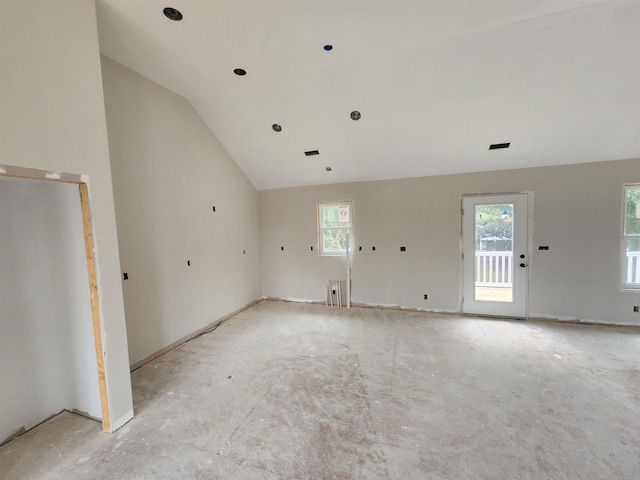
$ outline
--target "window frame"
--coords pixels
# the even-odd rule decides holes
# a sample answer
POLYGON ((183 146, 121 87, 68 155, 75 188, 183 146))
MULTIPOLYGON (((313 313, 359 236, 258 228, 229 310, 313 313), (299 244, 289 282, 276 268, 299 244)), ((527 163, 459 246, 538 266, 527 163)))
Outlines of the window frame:
MULTIPOLYGON (((627 234, 627 204, 628 190, 633 189, 640 190, 640 183, 624 183, 622 190, 622 203, 621 240, 620 267, 621 273, 621 290, 631 292, 640 293, 640 283, 627 282, 628 273, 627 266, 628 268, 627 250, 628 240, 634 238, 640 239, 640 234, 627 234)), ((640 268, 640 259, 638 259, 639 265, 635 268, 640 268)))
POLYGON ((317 229, 318 255, 328 257, 342 257, 346 256, 347 250, 353 242, 354 220, 354 209, 352 200, 343 200, 341 201, 322 201, 317 203, 316 214, 317 212, 317 229), (324 206, 343 206, 345 205, 349 207, 349 227, 323 227, 322 220, 322 210, 324 206), (324 232, 328 230, 338 230, 347 229, 348 231, 348 238, 347 245, 344 251, 332 252, 325 251, 323 239, 324 237, 324 232))

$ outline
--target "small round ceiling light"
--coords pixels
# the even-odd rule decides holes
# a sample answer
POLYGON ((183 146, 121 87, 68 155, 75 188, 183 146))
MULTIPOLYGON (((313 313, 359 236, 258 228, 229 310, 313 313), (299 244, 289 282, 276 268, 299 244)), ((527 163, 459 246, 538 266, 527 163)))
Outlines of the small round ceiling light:
POLYGON ((272 125, 272 129, 276 132, 281 132, 282 130, 282 126, 279 124, 275 123, 272 125))
POLYGON ((241 68, 236 68, 235 70, 234 68, 234 73, 239 76, 242 76, 246 75, 247 71, 241 68))
POLYGON ((328 172, 332 171, 332 167, 329 167, 329 166, 324 169, 328 172))
POLYGON ((323 47, 325 51, 331 51, 333 48, 334 47, 330 44, 325 44, 327 45, 323 45, 325 46, 323 47))
POLYGON ((179 21, 183 19, 183 17, 182 13, 178 10, 174 8, 170 7, 167 7, 163 9, 163 11, 164 15, 171 20, 175 21, 179 21))
POLYGON ((359 111, 355 111, 355 110, 351 112, 350 116, 352 120, 356 121, 360 119, 361 118, 361 114, 359 111))

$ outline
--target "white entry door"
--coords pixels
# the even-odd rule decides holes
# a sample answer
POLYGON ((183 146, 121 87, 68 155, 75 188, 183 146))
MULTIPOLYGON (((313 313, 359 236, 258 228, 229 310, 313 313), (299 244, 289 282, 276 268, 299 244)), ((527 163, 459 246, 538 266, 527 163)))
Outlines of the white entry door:
POLYGON ((528 194, 511 194, 507 195, 463 196, 463 313, 517 317, 525 317, 527 310, 528 224, 528 194))

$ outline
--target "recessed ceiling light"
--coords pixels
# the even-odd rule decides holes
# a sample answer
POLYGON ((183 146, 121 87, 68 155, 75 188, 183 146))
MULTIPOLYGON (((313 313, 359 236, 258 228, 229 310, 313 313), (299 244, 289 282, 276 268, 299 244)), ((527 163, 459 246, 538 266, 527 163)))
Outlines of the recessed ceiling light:
POLYGON ((323 47, 325 51, 331 51, 333 48, 334 47, 330 44, 326 44, 328 45, 324 45, 324 47, 323 47))
POLYGON ((234 73, 239 76, 242 76, 246 75, 247 71, 241 68, 236 68, 235 70, 234 68, 234 73))
POLYGON ((351 112, 350 116, 352 120, 356 121, 360 119, 361 118, 361 114, 359 111, 355 111, 355 110, 351 112))
POLYGON ((329 167, 329 166, 324 169, 328 172, 332 171, 332 167, 329 167))
POLYGON ((272 129, 276 132, 281 132, 282 130, 282 126, 278 124, 274 123, 272 126, 272 129))
POLYGON ((509 147, 510 145, 510 142, 506 143, 504 143, 492 144, 490 145, 489 150, 510 148, 509 147))
POLYGON ((163 11, 164 15, 168 18, 175 21, 179 21, 183 19, 183 16, 180 11, 174 8, 170 7, 167 7, 163 9, 163 11))

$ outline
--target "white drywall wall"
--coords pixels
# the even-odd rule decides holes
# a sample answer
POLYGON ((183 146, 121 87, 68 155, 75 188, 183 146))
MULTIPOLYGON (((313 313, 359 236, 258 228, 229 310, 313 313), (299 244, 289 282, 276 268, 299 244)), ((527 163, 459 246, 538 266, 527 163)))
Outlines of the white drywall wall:
POLYGON ((63 409, 76 409, 101 418, 101 410, 85 250, 78 185, 0 177, 0 306, 0 377, 2 381, 0 391, 0 441, 22 427, 29 428, 63 409))
POLYGON ((102 66, 122 270, 130 278, 123 283, 131 363, 135 363, 203 327, 260 298, 259 245, 257 193, 188 101, 104 56, 102 66))
POLYGON ((381 305, 394 305, 428 310, 459 311, 461 294, 460 255, 461 195, 468 194, 530 191, 534 193, 533 220, 533 253, 530 263, 529 314, 535 316, 640 324, 640 316, 631 309, 640 302, 640 293, 620 292, 620 244, 622 185, 626 182, 640 182, 640 159, 568 166, 548 167, 484 173, 259 191, 262 250, 262 283, 264 296, 316 300, 323 300, 323 281, 344 278, 344 258, 320 257, 308 248, 316 245, 316 202, 349 199, 354 200, 355 250, 353 257, 353 301, 381 305), (549 251, 537 251, 539 245, 549 245, 549 251), (400 246, 406 246, 407 252, 400 252, 400 246), (423 300, 425 292, 430 298, 423 300))
POLYGON ((88 179, 97 260, 99 297, 102 321, 106 381, 109 395, 112 426, 116 429, 132 417, 133 409, 116 228, 110 168, 94 0, 22 0, 18 1, 3 1, 0 19, 0 134, 0 164, 82 174, 88 179))

